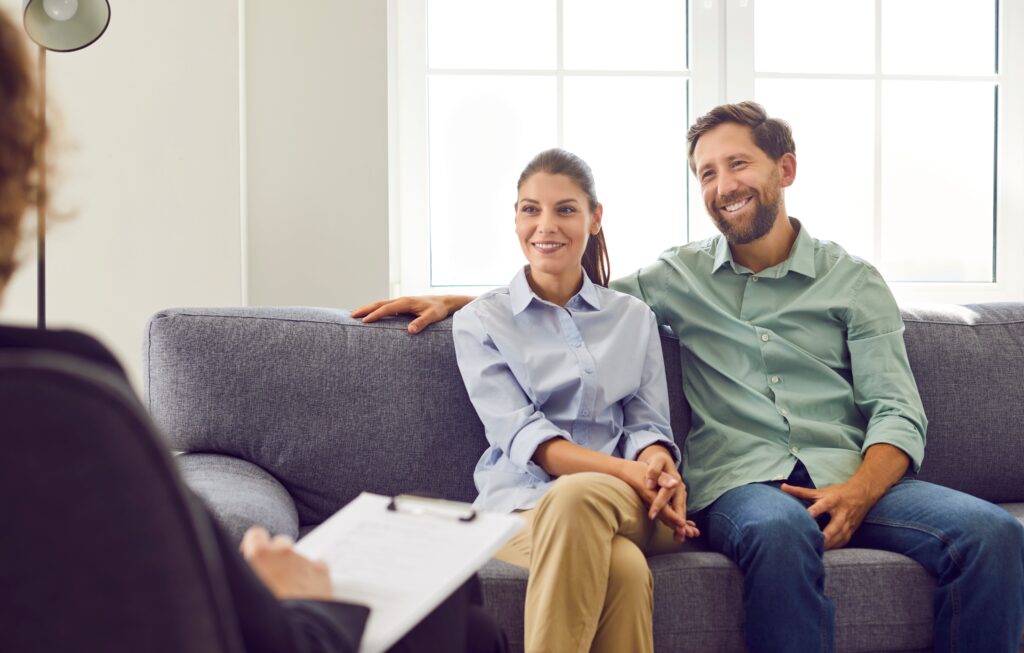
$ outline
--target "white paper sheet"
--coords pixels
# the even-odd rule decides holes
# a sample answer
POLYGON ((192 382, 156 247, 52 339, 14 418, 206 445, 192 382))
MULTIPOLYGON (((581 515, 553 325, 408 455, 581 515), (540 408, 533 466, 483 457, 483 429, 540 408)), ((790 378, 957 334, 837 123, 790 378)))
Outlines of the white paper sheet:
POLYGON ((472 521, 464 522, 448 517, 387 510, 390 497, 363 493, 299 541, 295 549, 309 558, 325 560, 330 570, 334 592, 340 600, 366 605, 372 609, 359 649, 361 653, 380 653, 395 643, 480 568, 524 523, 521 517, 480 512, 472 521))

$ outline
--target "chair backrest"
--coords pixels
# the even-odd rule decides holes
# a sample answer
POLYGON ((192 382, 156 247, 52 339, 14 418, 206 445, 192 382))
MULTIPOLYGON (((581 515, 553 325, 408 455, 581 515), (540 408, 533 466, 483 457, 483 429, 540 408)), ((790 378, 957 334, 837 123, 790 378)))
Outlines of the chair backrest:
POLYGON ((4 520, 0 546, 0 651, 89 651, 169 653, 240 653, 241 641, 209 522, 183 489, 170 458, 146 414, 124 382, 109 371, 74 357, 46 352, 22 351, 0 354, 0 494, 4 499, 4 520))

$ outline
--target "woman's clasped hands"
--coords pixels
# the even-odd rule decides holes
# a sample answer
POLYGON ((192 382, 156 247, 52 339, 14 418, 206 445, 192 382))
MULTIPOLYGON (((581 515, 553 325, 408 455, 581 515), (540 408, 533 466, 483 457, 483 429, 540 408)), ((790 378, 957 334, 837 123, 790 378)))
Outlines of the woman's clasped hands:
POLYGON ((657 444, 646 447, 635 461, 623 460, 623 478, 637 493, 648 507, 648 516, 651 520, 658 518, 673 531, 674 539, 681 543, 686 539, 699 536, 700 532, 695 523, 686 517, 686 488, 673 458, 666 448, 657 444))

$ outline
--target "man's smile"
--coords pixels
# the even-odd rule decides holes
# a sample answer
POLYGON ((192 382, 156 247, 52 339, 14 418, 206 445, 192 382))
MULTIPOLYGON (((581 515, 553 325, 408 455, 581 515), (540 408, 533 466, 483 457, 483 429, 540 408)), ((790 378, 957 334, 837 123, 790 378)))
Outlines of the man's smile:
POLYGON ((753 198, 751 195, 746 198, 732 202, 732 203, 721 206, 719 210, 729 213, 735 213, 743 209, 753 198))

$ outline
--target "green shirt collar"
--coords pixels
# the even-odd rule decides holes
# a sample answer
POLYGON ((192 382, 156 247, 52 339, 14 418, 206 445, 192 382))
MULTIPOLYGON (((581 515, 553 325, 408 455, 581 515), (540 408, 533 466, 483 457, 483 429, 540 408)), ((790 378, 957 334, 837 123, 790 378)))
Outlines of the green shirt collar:
MULTIPOLYGON (((797 237, 787 259, 773 267, 764 270, 759 274, 778 278, 786 276, 790 271, 798 273, 812 279, 816 277, 813 239, 802 225, 798 219, 790 218, 797 232, 797 237)), ((724 235, 720 235, 713 240, 714 259, 711 274, 715 273, 728 263, 736 274, 751 272, 733 259, 730 247, 724 235)))

